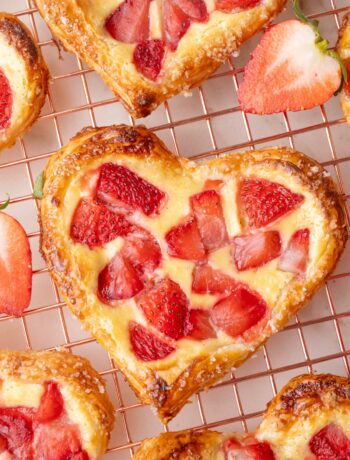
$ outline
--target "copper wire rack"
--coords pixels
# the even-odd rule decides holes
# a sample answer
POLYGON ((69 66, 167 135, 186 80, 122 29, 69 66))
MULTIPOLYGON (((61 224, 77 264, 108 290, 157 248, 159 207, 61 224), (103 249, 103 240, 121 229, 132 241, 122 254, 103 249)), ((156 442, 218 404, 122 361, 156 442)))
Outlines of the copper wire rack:
MULTIPOLYGON (((40 173, 50 155, 67 142, 70 137, 87 125, 100 126, 116 123, 136 123, 94 72, 72 54, 66 53, 52 37, 31 0, 0 0, 0 10, 14 13, 29 26, 40 45, 51 72, 52 79, 46 104, 36 125, 9 150, 5 151, 0 158, 0 199, 6 199, 6 193, 10 193, 10 204, 6 211, 22 223, 29 235, 33 256, 33 293, 30 307, 20 319, 0 315, 0 347, 15 349, 50 349, 61 347, 88 358, 106 380, 109 394, 115 406, 116 424, 105 460, 130 459, 142 440, 165 430, 212 428, 224 431, 254 430, 267 403, 292 376, 309 372, 329 372, 341 375, 350 375, 349 359, 350 347, 350 244, 327 283, 305 309, 251 359, 212 389, 195 395, 176 418, 166 426, 162 426, 151 409, 139 402, 106 352, 80 326, 79 322, 71 315, 49 276, 47 268, 39 252, 40 233, 37 216, 37 204, 32 195, 35 177, 40 173)), ((340 108, 338 99, 334 98, 325 105, 305 112, 281 114, 263 117, 246 115, 241 111, 237 101, 236 90, 249 55, 259 39, 259 33, 201 86, 190 93, 175 97, 146 119, 137 121, 152 129, 175 153, 198 160, 232 151, 239 151, 271 145, 285 145, 303 151, 323 164, 335 180, 345 200, 348 225, 350 221, 350 132, 340 108)), ((350 5, 350 0, 303 0, 303 9, 310 17, 319 19, 322 30, 334 46, 343 14, 350 5)), ((290 6, 276 21, 292 16, 290 6)))

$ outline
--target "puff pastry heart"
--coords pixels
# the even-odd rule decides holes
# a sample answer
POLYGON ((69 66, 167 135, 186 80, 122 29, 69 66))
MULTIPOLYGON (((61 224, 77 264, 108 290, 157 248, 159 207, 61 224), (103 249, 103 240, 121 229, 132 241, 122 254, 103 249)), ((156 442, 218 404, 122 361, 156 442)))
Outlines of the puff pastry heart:
POLYGON ((154 405, 163 421, 171 419, 195 391, 213 384, 234 366, 241 364, 270 336, 283 327, 291 315, 307 302, 330 272, 343 249, 346 237, 342 207, 332 181, 320 165, 300 153, 283 148, 274 148, 228 156, 198 164, 172 155, 156 136, 143 127, 112 126, 107 128, 87 129, 81 132, 51 158, 45 170, 44 197, 41 203, 42 249, 52 275, 72 311, 112 355, 142 401, 154 405))
POLYGON ((346 378, 326 374, 322 375, 302 375, 291 380, 268 405, 262 421, 255 434, 226 434, 210 431, 192 432, 188 430, 176 433, 164 433, 156 437, 145 440, 135 455, 134 460, 145 460, 149 459, 166 460, 173 458, 180 460, 249 460, 348 460, 350 453, 350 380, 346 378))
POLYGON ((337 50, 341 59, 346 67, 348 72, 348 82, 346 82, 343 90, 340 95, 341 103, 347 121, 350 125, 350 9, 344 17, 342 26, 340 30, 339 39, 337 45, 337 50))
POLYGON ((36 120, 44 103, 47 91, 49 74, 41 53, 39 46, 35 43, 31 34, 25 25, 13 15, 0 12, 0 139, 0 149, 11 146, 15 141, 17 137, 25 133, 36 120))
POLYGON ((172 96, 199 84, 219 67, 222 62, 246 40, 271 20, 283 7, 285 0, 85 0, 35 0, 39 10, 55 36, 60 39, 66 48, 76 53, 97 71, 134 117, 145 117, 161 103, 172 96))
POLYGON ((103 381, 87 360, 66 352, 16 352, 0 350, 0 460, 99 460, 105 452, 114 421, 113 407, 107 396, 103 381))

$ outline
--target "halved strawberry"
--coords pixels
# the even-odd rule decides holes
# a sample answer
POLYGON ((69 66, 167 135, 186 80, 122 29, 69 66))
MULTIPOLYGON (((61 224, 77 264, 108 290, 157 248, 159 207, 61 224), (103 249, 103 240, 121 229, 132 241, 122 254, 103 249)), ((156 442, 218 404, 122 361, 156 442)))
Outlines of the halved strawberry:
POLYGON ((176 340, 182 337, 184 333, 189 313, 189 302, 185 294, 177 283, 168 278, 159 281, 142 296, 138 303, 138 305, 143 311, 146 318, 149 323, 161 332, 170 337, 176 340))
POLYGON ((201 22, 206 21, 209 17, 205 1, 203 0, 169 0, 179 8, 187 15, 192 19, 201 22))
POLYGON ((264 35, 260 43, 253 53, 252 57, 245 70, 243 81, 239 88, 238 95, 242 109, 246 112, 261 114, 268 114, 286 111, 296 111, 313 108, 328 101, 341 85, 342 77, 340 65, 333 53, 327 50, 328 42, 322 39, 314 26, 297 20, 288 20, 271 27, 264 35))
POLYGON ((51 421, 59 417, 62 413, 64 409, 64 402, 60 391, 57 383, 53 382, 46 382, 45 386, 45 390, 40 402, 40 405, 35 415, 35 420, 40 423, 46 423, 51 421))
POLYGON ((192 288, 193 292, 200 294, 227 294, 232 292, 238 285, 236 281, 229 276, 223 273, 219 270, 213 269, 210 265, 206 264, 197 264, 194 269, 193 273, 192 288))
POLYGON ((247 9, 252 8, 256 6, 260 3, 261 3, 261 0, 216 0, 215 5, 216 9, 225 12, 229 13, 234 11, 235 10, 247 9))
POLYGON ((210 322, 210 315, 208 311, 200 309, 191 309, 190 312, 187 326, 186 327, 186 336, 196 340, 203 340, 216 337, 216 333, 213 327, 210 322))
POLYGON ((135 48, 133 57, 134 63, 138 71, 147 78, 151 80, 156 80, 160 72, 162 67, 162 63, 165 52, 165 45, 163 40, 155 39, 153 40, 145 40, 137 44, 136 48, 135 48))
POLYGON ((113 304, 113 302, 124 299, 128 299, 133 297, 143 289, 144 285, 137 271, 130 261, 120 254, 116 254, 112 260, 100 273, 98 277, 98 296, 105 304, 113 304))
POLYGON ((9 81, 4 73, 0 68, 0 130, 7 129, 10 125, 11 120, 13 105, 13 96, 11 87, 9 81))
POLYGON ((203 245, 195 217, 189 216, 181 223, 170 230, 165 237, 168 247, 168 253, 173 257, 188 260, 203 260, 206 256, 206 251, 203 245))
POLYGON ((211 310, 211 319, 214 325, 232 337, 236 337, 241 335, 249 329, 256 325, 266 314, 268 308, 265 302, 258 293, 250 291, 247 287, 238 287, 232 294, 216 303, 211 310))
POLYGON ((237 270, 242 271, 257 268, 264 265, 279 256, 281 252, 281 239, 278 231, 268 231, 266 232, 262 232, 238 236, 233 239, 232 246, 232 254, 237 270))
POLYGON ((281 256, 278 266, 279 269, 283 271, 300 274, 301 275, 305 274, 309 257, 310 232, 309 229, 302 229, 295 232, 290 239, 290 240, 286 249, 281 256))
POLYGON ((310 451, 320 460, 348 460, 350 456, 350 440, 341 428, 333 423, 324 427, 324 428, 315 435, 312 438, 309 443, 310 451))
POLYGON ((168 48, 172 51, 176 50, 181 39, 185 34, 190 26, 191 22, 191 18, 180 8, 171 0, 162 0, 163 23, 164 31, 164 36, 165 42, 168 48))
POLYGON ((71 225, 70 234, 71 238, 76 242, 83 244, 87 244, 90 248, 101 246, 115 239, 119 236, 121 237, 128 234, 132 227, 130 223, 126 220, 124 215, 115 213, 104 206, 100 205, 89 199, 82 199, 79 203, 74 213, 71 225))
POLYGON ((249 440, 250 444, 242 444, 234 438, 225 441, 224 446, 225 455, 227 460, 234 460, 238 459, 251 460, 275 460, 275 456, 270 446, 267 442, 259 442, 255 440, 250 441, 249 440))
POLYGON ((20 316, 29 305, 31 297, 32 285, 32 261, 30 245, 25 231, 19 222, 12 217, 0 211, 0 275, 1 279, 0 288, 0 312, 5 313, 9 315, 20 316))
POLYGON ((7 440, 4 436, 0 435, 0 453, 2 453, 8 449, 8 444, 7 440))
POLYGON ((132 212, 139 208, 145 215, 150 216, 159 213, 160 209, 164 202, 165 198, 165 194, 152 184, 148 182, 126 167, 117 164, 107 163, 102 166, 97 188, 97 197, 99 201, 112 207, 120 210, 124 212, 132 212))
POLYGON ((126 43, 136 43, 148 39, 149 35, 149 12, 150 0, 124 0, 108 18, 105 24, 106 28, 112 37, 117 40, 126 43))
POLYGON ((304 196, 300 194, 294 193, 282 185, 265 179, 251 178, 245 178, 239 183, 238 198, 238 203, 244 218, 248 221, 249 228, 260 228, 267 225, 295 209, 304 201, 304 196))
POLYGON ((216 190, 207 190, 191 197, 190 201, 192 209, 196 219, 203 244, 206 250, 210 251, 215 250, 223 246, 228 242, 228 238, 224 216, 220 196, 216 190))
POLYGON ((6 439, 9 453, 14 454, 18 459, 25 460, 31 460, 31 444, 33 437, 33 431, 31 418, 23 413, 17 408, 0 408, 0 435, 6 439))
POLYGON ((141 325, 132 321, 129 325, 129 337, 131 345, 131 349, 140 360, 145 362, 163 359, 173 352, 175 348, 159 338, 141 325))
POLYGON ((69 424, 61 420, 57 420, 40 426, 35 432, 34 445, 35 459, 55 460, 88 459, 86 452, 82 450, 80 435, 78 428, 76 425, 69 424))
POLYGON ((162 256, 160 247, 156 239, 147 231, 138 227, 134 227, 132 232, 125 238, 125 241, 120 254, 129 261, 141 276, 146 272, 153 272, 160 264, 162 256))

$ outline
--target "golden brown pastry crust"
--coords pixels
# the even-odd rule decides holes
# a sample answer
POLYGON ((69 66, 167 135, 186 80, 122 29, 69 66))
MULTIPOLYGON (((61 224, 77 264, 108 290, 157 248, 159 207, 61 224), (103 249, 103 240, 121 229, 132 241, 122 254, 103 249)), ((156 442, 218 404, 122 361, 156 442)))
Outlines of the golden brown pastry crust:
MULTIPOLYGON (((28 28, 16 17, 7 13, 0 12, 0 36, 4 38, 6 45, 14 49, 16 54, 16 58, 23 63, 25 75, 16 75, 16 71, 9 80, 11 88, 15 83, 19 85, 22 93, 19 101, 15 101, 19 105, 15 120, 12 116, 10 126, 0 131, 0 150, 4 148, 12 146, 15 142, 18 136, 23 135, 32 125, 36 120, 39 115, 45 100, 48 88, 49 74, 48 70, 43 58, 40 48, 35 42, 28 28), (17 78, 16 82, 12 81, 17 78)), ((6 64, 11 68, 13 61, 6 64)))
POLYGON ((98 158, 103 160, 112 154, 116 160, 134 156, 147 162, 148 168, 160 168, 170 171, 177 171, 181 168, 195 170, 193 163, 170 153, 159 139, 144 127, 111 126, 104 128, 88 128, 75 136, 68 145, 52 156, 45 170, 44 198, 41 202, 42 253, 48 264, 49 270, 72 312, 81 320, 83 324, 112 355, 141 401, 155 406, 161 419, 165 422, 174 417, 190 397, 199 390, 212 385, 219 380, 234 367, 239 366, 276 331, 282 329, 292 315, 305 305, 323 283, 326 276, 331 272, 344 248, 346 237, 346 231, 341 201, 333 182, 320 165, 301 153, 284 148, 269 148, 259 151, 229 155, 207 162, 208 168, 234 173, 245 172, 249 167, 264 168, 272 172, 280 168, 303 185, 320 205, 326 217, 328 243, 317 265, 317 269, 311 278, 305 281, 296 278, 286 287, 278 304, 278 312, 272 317, 273 325, 265 330, 264 334, 256 338, 244 351, 222 347, 212 352, 198 356, 170 385, 156 371, 140 362, 134 372, 130 370, 127 362, 118 348, 118 341, 98 323, 97 309, 87 298, 85 287, 75 260, 66 244, 67 236, 60 229, 61 212, 67 187, 71 179, 83 168, 87 168, 98 158))
MULTIPOLYGON (((342 26, 339 33, 339 39, 337 45, 337 50, 346 67, 348 71, 348 81, 350 82, 350 77, 349 73, 350 69, 350 10, 344 17, 342 26)), ((350 96, 349 92, 350 84, 348 82, 340 95, 341 105, 348 124, 350 124, 350 96)))
POLYGON ((92 368, 89 362, 85 359, 65 351, 35 352, 18 352, 6 350, 0 350, 0 380, 4 381, 8 379, 14 381, 27 384, 42 384, 46 381, 54 381, 58 383, 63 391, 67 388, 74 399, 74 403, 81 413, 87 426, 95 432, 92 441, 93 449, 97 454, 90 460, 98 460, 106 451, 110 435, 114 422, 114 416, 113 407, 106 393, 104 382, 97 372, 92 368))
POLYGON ((96 70, 132 115, 137 118, 146 116, 167 99, 181 92, 197 86, 218 68, 224 60, 242 44, 271 20, 284 6, 286 0, 263 0, 262 5, 234 14, 214 13, 218 19, 207 24, 196 24, 196 30, 192 30, 183 37, 176 52, 170 54, 156 83, 143 77, 130 62, 134 46, 111 40, 100 24, 98 29, 90 20, 80 0, 36 0, 36 4, 41 14, 53 33, 67 49, 74 52, 96 70))
MULTIPOLYGON (((297 441, 298 435, 303 436, 302 421, 309 422, 314 418, 322 418, 321 426, 314 431, 311 430, 311 436, 317 433, 319 429, 335 421, 334 411, 339 414, 344 413, 345 423, 350 432, 350 379, 329 374, 319 375, 300 375, 290 380, 287 384, 269 404, 267 409, 263 415, 263 420, 255 434, 258 440, 269 442, 277 460, 302 460, 313 457, 307 447, 311 438, 305 438, 303 444, 305 449, 300 457, 293 451, 290 456, 287 452, 281 451, 280 447, 290 441, 292 447, 297 441), (297 429, 294 433, 290 430, 293 426, 297 429)), ((207 430, 196 432, 187 431, 164 433, 156 437, 144 440, 134 457, 134 460, 168 460, 172 459, 187 460, 216 460, 221 457, 217 456, 225 440, 231 437, 239 439, 243 436, 237 433, 227 434, 207 430)))

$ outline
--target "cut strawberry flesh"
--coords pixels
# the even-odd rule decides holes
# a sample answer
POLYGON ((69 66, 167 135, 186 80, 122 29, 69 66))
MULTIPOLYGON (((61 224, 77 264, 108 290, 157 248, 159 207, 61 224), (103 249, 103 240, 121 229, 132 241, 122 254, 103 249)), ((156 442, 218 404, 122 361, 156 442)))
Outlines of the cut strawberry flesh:
POLYGON ((132 212, 138 209, 143 212, 147 217, 158 213, 165 200, 165 194, 155 186, 145 180, 129 169, 123 166, 111 163, 107 163, 102 166, 97 188, 97 197, 99 201, 110 206, 115 207, 128 212, 132 212))
POLYGON ((238 285, 238 284, 234 279, 218 270, 213 269, 210 265, 206 264, 199 264, 195 266, 193 273, 192 289, 194 293, 201 294, 228 294, 232 292, 238 285))
POLYGON ((236 337, 241 335, 254 326, 267 314, 267 306, 264 300, 256 293, 244 287, 238 287, 232 294, 216 303, 211 310, 211 319, 214 325, 232 337, 236 337))
POLYGON ((190 312, 188 322, 186 329, 186 336, 196 340, 204 340, 216 337, 216 333, 213 327, 210 322, 210 315, 208 311, 199 309, 191 309, 190 312))
POLYGON ((163 359, 165 358, 175 350, 175 348, 159 338, 141 325, 132 321, 129 325, 129 335, 131 346, 131 348, 134 353, 140 360, 145 362, 163 359))
POLYGON ((189 302, 185 294, 177 283, 168 278, 161 280, 149 290, 145 293, 138 303, 138 305, 142 310, 148 322, 154 327, 166 335, 176 340, 180 338, 184 335, 189 313, 189 302))
POLYGON ((251 178, 242 180, 239 186, 238 197, 238 202, 244 218, 247 219, 250 228, 261 228, 275 221, 289 212, 296 209, 304 200, 303 195, 292 192, 281 184, 276 183, 263 179, 258 179, 251 178))
POLYGON ((182 10, 176 5, 174 1, 170 0, 163 0, 162 4, 163 18, 164 36, 167 47, 172 51, 176 50, 181 39, 185 34, 189 28, 191 23, 191 18, 182 10))
POLYGON ((310 232, 309 229, 302 229, 295 232, 292 236, 285 251, 283 253, 278 264, 278 268, 283 271, 294 273, 301 275, 305 274, 309 257, 310 232))
POLYGON ((203 0, 169 0, 180 9, 188 16, 192 19, 201 22, 207 21, 209 17, 206 5, 203 0))
POLYGON ((232 248, 232 253, 237 270, 241 271, 258 268, 264 265, 279 256, 281 252, 281 240, 279 232, 275 231, 268 231, 266 232, 262 232, 238 236, 233 239, 232 248))
POLYGON ((42 423, 46 423, 51 421, 57 418, 62 414, 64 406, 64 402, 60 391, 58 385, 54 382, 47 382, 45 385, 45 390, 40 402, 40 405, 36 413, 35 417, 35 421, 42 423))
POLYGON ((187 260, 203 260, 206 256, 206 251, 202 242, 196 219, 191 216, 186 218, 184 222, 174 227, 167 233, 165 238, 168 246, 168 254, 174 257, 187 260))
POLYGON ((4 213, 0 212, 0 274, 1 278, 0 291, 0 312, 5 313, 9 315, 20 316, 29 305, 31 297, 32 283, 32 262, 30 245, 26 234, 22 226, 12 217, 4 213))
POLYGON ((13 105, 13 96, 11 87, 9 81, 4 73, 0 68, 0 130, 8 128, 10 125, 12 113, 13 105))
POLYGON ((228 242, 228 238, 221 201, 221 198, 217 191, 213 190, 207 190, 191 197, 191 206, 197 222, 203 245, 207 251, 213 251, 223 246, 228 242))
POLYGON ((115 213, 104 206, 97 204, 91 200, 87 199, 82 199, 79 203, 74 213, 71 225, 70 235, 75 242, 88 245, 91 248, 101 246, 117 238, 127 235, 132 228, 130 223, 126 220, 124 215, 115 213))
POLYGON ((161 254, 161 250, 159 245, 155 238, 150 233, 143 229, 136 227, 134 227, 133 231, 127 236, 121 251, 121 255, 129 261, 141 276, 145 273, 152 273, 160 264, 162 255, 161 254))
POLYGON ((151 80, 156 80, 161 70, 162 66, 162 62, 164 57, 165 51, 165 45, 163 40, 154 39, 156 40, 146 40, 138 43, 135 49, 133 57, 134 63, 138 71, 147 78, 151 80))
POLYGON ((120 254, 117 254, 107 266, 100 272, 98 279, 98 296, 105 304, 111 304, 115 301, 132 298, 143 289, 144 285, 137 271, 129 260, 124 257, 120 254))
POLYGON ((31 418, 23 413, 17 408, 0 408, 0 435, 7 440, 7 450, 17 458, 23 460, 30 460, 31 446, 33 435, 33 431, 31 418))
POLYGON ((232 438, 224 443, 224 448, 226 460, 236 460, 240 459, 245 460, 275 460, 275 456, 270 446, 267 442, 248 441, 252 443, 245 445, 244 443, 242 444, 236 439, 232 438))
POLYGON ((261 0, 216 0, 215 3, 216 9, 227 13, 231 12, 235 10, 247 9, 252 8, 256 6, 261 3, 261 0))
POLYGON ((309 443, 310 450, 316 456, 317 460, 348 460, 350 456, 350 440, 341 428, 335 424, 330 424, 325 427, 315 435, 314 435, 309 443))
POLYGON ((149 12, 150 0, 125 0, 109 17, 106 22, 105 26, 110 35, 117 40, 126 43, 136 43, 148 39, 149 35, 149 12))
POLYGON ((277 113, 289 110, 294 111, 309 109, 327 102, 339 88, 341 81, 341 71, 338 61, 321 50, 316 44, 316 32, 310 25, 297 20, 288 20, 269 28, 263 37, 259 45, 255 50, 245 70, 243 81, 239 88, 238 97, 243 110, 250 113, 265 114, 277 113))

